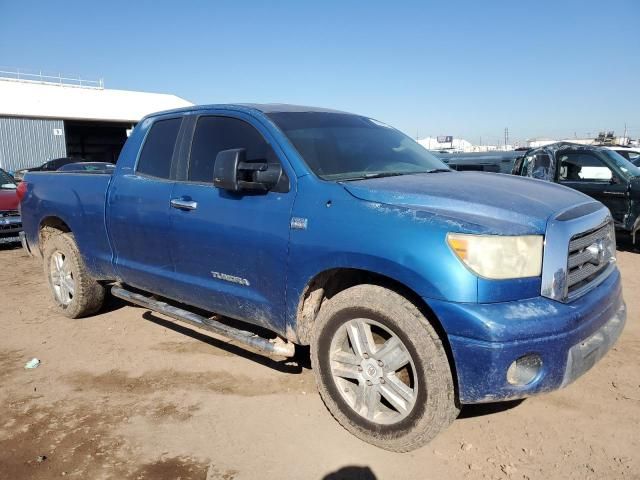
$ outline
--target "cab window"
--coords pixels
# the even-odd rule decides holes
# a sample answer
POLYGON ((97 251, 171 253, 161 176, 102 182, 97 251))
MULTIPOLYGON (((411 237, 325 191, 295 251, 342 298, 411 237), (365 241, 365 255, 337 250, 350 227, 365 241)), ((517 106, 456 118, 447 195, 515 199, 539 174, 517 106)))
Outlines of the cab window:
POLYGON ((154 122, 146 138, 141 152, 136 171, 141 174, 163 179, 169 179, 171 176, 171 170, 172 160, 181 123, 181 118, 172 118, 174 119, 161 120, 154 122))
POLYGON ((213 183, 214 166, 217 154, 221 151, 230 149, 241 148, 246 149, 246 161, 265 160, 272 162, 278 161, 271 147, 260 133, 251 125, 244 121, 235 118, 216 116, 204 116, 198 119, 194 133, 191 147, 188 176, 188 180, 194 182, 213 183))
POLYGON ((550 155, 544 152, 538 152, 526 156, 523 162, 523 166, 521 172, 521 176, 525 176, 540 179, 551 180, 550 176, 552 163, 550 155))
POLYGON ((559 158, 560 167, 559 172, 559 182, 607 182, 611 180, 613 176, 612 170, 593 154, 584 152, 568 152, 560 155, 559 158))

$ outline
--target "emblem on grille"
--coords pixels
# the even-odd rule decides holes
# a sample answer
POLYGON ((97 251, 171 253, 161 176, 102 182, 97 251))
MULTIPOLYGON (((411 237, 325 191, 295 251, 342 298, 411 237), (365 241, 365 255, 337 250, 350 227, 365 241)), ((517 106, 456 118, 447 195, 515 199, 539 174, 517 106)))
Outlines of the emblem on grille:
POLYGON ((598 240, 586 248, 587 252, 592 256, 588 261, 592 264, 598 266, 602 264, 605 260, 605 255, 606 251, 604 239, 598 239, 598 240))

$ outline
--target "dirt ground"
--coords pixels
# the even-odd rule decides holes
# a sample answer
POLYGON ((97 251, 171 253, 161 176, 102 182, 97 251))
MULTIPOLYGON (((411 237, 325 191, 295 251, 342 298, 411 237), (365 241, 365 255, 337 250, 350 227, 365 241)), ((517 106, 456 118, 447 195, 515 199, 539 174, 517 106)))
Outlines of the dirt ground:
POLYGON ((640 479, 640 253, 618 252, 630 318, 618 344, 594 369, 564 390, 519 402, 463 408, 462 417, 430 444, 409 454, 394 454, 365 444, 343 430, 328 413, 317 395, 307 353, 287 362, 251 353, 223 340, 177 325, 144 310, 112 299, 103 314, 80 320, 69 320, 52 311, 39 261, 26 257, 20 249, 1 248, 0 261, 0 479, 46 479, 63 477, 82 479, 343 479, 567 479, 640 479), (36 370, 24 370, 24 363, 35 356, 43 361, 36 370))

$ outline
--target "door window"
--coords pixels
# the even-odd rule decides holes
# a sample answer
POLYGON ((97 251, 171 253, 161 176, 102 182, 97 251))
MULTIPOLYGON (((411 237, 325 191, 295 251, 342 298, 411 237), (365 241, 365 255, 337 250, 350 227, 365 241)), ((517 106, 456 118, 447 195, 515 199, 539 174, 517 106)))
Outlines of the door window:
POLYGON ((609 167, 593 154, 580 152, 568 152, 559 156, 560 164, 559 181, 564 182, 607 182, 612 179, 613 174, 609 167))
POLYGON ((161 120, 154 122, 145 140, 140 156, 137 167, 137 173, 168 180, 171 176, 171 165, 177 138, 181 122, 181 118, 172 118, 174 119, 161 120))
POLYGON ((539 179, 550 180, 552 163, 550 155, 544 152, 538 152, 526 156, 523 163, 523 167, 521 171, 521 176, 525 176, 539 179))
POLYGON ((277 158, 271 147, 260 133, 252 126, 246 122, 235 118, 215 116, 206 116, 198 119, 195 130, 191 147, 188 177, 189 181, 198 182, 213 183, 214 162, 219 151, 238 148, 246 149, 246 161, 265 160, 272 162, 278 162, 277 158))

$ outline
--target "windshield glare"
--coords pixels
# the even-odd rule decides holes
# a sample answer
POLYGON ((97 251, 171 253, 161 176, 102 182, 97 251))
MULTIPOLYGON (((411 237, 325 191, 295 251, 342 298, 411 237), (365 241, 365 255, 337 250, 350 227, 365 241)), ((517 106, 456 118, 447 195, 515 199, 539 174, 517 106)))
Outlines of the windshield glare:
POLYGON ((631 163, 631 162, 613 150, 603 149, 602 152, 614 162, 614 163, 622 173, 630 177, 640 177, 640 168, 631 163))
POLYGON ((426 172, 436 170, 450 170, 445 164, 412 139, 391 127, 372 119, 350 114, 327 112, 278 112, 267 115, 285 134, 314 173, 322 179, 338 181, 388 175, 400 175, 426 172))

